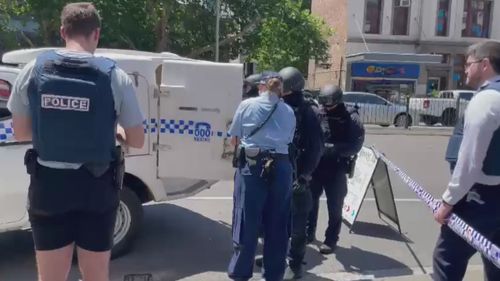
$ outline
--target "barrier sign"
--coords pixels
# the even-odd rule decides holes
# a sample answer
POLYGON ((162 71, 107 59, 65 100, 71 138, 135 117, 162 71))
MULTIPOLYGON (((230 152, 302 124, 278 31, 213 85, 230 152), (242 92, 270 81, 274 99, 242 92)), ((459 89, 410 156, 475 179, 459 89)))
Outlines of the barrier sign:
POLYGON ((354 174, 352 178, 348 180, 348 189, 347 194, 344 200, 343 212, 342 217, 348 224, 352 226, 358 214, 369 186, 378 161, 378 158, 371 148, 363 147, 358 154, 354 174))
POLYGON ((373 174, 371 183, 373 188, 376 203, 379 216, 382 220, 384 219, 381 215, 388 219, 397 225, 399 231, 401 234, 401 227, 400 229, 399 219, 393 193, 392 186, 389 175, 387 166, 385 162, 379 159, 377 165, 373 174))
POLYGON ((348 191, 344 201, 342 218, 352 229, 360 210, 367 191, 370 186, 373 188, 379 216, 382 220, 382 215, 397 225, 399 232, 401 232, 399 221, 390 180, 387 167, 385 162, 381 161, 373 149, 367 147, 363 147, 358 154, 358 156, 353 177, 348 180, 348 191))

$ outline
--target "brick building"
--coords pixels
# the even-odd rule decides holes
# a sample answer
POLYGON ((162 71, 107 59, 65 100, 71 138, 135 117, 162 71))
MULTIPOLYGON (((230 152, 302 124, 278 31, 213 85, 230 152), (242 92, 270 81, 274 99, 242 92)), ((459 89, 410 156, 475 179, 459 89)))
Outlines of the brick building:
POLYGON ((340 84, 346 89, 375 91, 376 86, 362 81, 358 83, 350 77, 352 72, 347 58, 360 53, 395 53, 418 54, 442 54, 442 63, 426 64, 421 65, 419 75, 415 85, 415 94, 424 95, 433 90, 465 88, 465 80, 464 73, 465 53, 468 46, 485 38, 500 39, 500 1, 482 0, 343 0, 313 0, 311 7, 312 13, 323 18, 336 32, 329 40, 331 47, 331 58, 328 63, 320 64, 311 61, 309 65, 308 81, 310 89, 317 89, 326 83, 340 84))

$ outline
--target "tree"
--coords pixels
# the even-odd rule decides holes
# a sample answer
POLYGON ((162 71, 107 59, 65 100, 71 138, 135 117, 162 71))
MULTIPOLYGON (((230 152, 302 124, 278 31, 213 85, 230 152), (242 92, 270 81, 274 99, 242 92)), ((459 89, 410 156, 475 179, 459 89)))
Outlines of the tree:
POLYGON ((248 39, 248 43, 250 47, 249 59, 257 62, 259 70, 272 69, 278 70, 287 66, 294 66, 306 73, 309 58, 314 58, 318 61, 325 61, 328 57, 329 45, 327 39, 332 34, 332 30, 325 25, 323 21, 311 15, 308 10, 303 10, 301 1, 283 0, 280 8, 275 10, 274 13, 269 15, 264 19, 260 29, 248 39))
MULTIPOLYGON (((304 71, 309 58, 314 57, 320 60, 325 59, 328 49, 326 38, 330 33, 323 23, 309 14, 307 1, 297 0, 221 0, 220 40, 221 60, 233 59, 241 55, 251 61, 255 61, 262 68, 277 69, 285 65, 293 65, 304 71)), ((216 0, 123 0, 117 1, 93 0, 103 19, 100 47, 122 48, 161 52, 169 51, 185 56, 213 60, 215 51, 215 40, 216 0)), ((62 44, 59 34, 60 21, 59 16, 61 10, 68 0, 0 0, 0 4, 10 3, 4 13, 0 12, 0 20, 2 14, 28 15, 40 24, 40 45, 37 41, 36 46, 57 46, 62 44)))

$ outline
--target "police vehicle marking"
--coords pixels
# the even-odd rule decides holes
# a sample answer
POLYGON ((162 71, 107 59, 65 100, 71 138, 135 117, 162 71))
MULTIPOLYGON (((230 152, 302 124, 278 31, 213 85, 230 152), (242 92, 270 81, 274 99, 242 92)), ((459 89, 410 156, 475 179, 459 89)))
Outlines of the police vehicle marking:
POLYGON ((205 122, 197 122, 195 126, 195 133, 194 140, 197 142, 210 142, 210 138, 213 134, 210 124, 209 124, 205 122))
POLYGON ((72 97, 56 95, 48 94, 41 94, 42 104, 42 108, 50 109, 65 110, 84 112, 88 112, 90 105, 90 99, 88 98, 72 97))
MULTIPOLYGON (((171 134, 178 135, 193 136, 194 141, 199 142, 210 142, 212 137, 219 138, 230 138, 229 132, 223 131, 218 131, 212 130, 212 126, 209 122, 203 121, 197 122, 190 120, 154 119, 154 118, 143 121, 144 133, 151 133, 156 134, 158 129, 160 134, 171 134)), ((0 143, 14 141, 14 134, 11 120, 7 120, 3 121, 0 121, 0 143)))
POLYGON ((0 124, 0 142, 6 142, 10 140, 13 136, 14 135, 13 132, 12 123, 9 119, 8 121, 1 121, 0 124))

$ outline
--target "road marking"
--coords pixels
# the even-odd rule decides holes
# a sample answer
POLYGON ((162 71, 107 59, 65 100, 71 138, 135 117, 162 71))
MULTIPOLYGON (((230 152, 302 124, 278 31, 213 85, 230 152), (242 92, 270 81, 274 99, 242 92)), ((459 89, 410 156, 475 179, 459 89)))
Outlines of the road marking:
MULTIPOLYGON (((233 200, 233 197, 227 196, 193 196, 195 197, 190 197, 185 199, 192 200, 209 200, 207 201, 214 200, 233 200)), ((396 198, 395 201, 398 202, 421 202, 421 200, 417 198, 396 198)), ((375 201, 375 198, 366 198, 363 200, 368 201, 375 201)), ((321 197, 320 200, 322 201, 326 201, 326 197, 321 197)))

